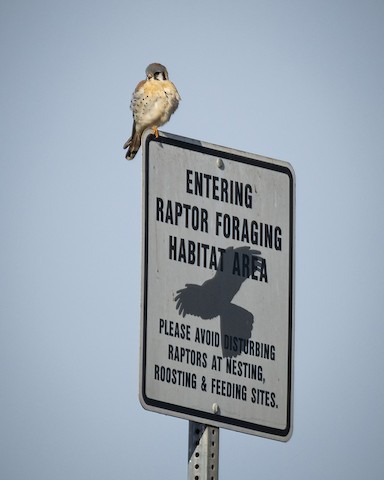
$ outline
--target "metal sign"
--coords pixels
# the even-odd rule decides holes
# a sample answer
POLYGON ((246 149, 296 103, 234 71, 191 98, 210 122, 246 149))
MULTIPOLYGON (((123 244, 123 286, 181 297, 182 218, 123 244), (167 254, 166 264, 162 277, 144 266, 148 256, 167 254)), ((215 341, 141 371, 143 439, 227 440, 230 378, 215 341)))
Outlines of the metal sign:
POLYGON ((207 424, 285 441, 290 438, 292 427, 294 262, 295 179, 292 167, 288 163, 163 133, 157 139, 149 130, 143 136, 143 253, 140 400, 145 409, 207 424))

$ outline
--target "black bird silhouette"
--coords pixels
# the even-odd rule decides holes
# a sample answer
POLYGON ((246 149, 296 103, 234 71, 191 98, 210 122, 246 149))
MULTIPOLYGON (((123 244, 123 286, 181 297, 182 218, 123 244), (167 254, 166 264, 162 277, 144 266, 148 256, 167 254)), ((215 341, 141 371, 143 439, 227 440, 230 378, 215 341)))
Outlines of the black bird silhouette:
POLYGON ((239 355, 243 349, 237 345, 236 349, 226 348, 224 340, 226 336, 238 337, 247 340, 251 337, 254 317, 251 312, 231 302, 245 280, 261 268, 261 262, 260 251, 252 250, 248 247, 228 247, 221 255, 219 264, 221 268, 217 270, 214 276, 206 281, 202 285, 192 284, 186 284, 184 288, 178 290, 175 297, 176 307, 180 315, 190 314, 208 320, 220 315, 221 344, 224 357, 231 357, 239 355), (246 266, 241 273, 237 271, 234 273, 235 260, 238 264, 246 266))

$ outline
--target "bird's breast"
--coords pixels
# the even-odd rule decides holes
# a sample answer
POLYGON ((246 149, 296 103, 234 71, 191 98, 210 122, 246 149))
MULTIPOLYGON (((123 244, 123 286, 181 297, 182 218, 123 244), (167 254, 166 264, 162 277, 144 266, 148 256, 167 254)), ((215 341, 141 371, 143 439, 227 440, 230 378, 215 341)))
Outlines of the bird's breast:
POLYGON ((147 81, 140 85, 140 88, 136 90, 132 99, 131 107, 137 124, 141 128, 145 128, 155 126, 159 127, 166 123, 177 108, 180 98, 176 88, 170 81, 147 81))

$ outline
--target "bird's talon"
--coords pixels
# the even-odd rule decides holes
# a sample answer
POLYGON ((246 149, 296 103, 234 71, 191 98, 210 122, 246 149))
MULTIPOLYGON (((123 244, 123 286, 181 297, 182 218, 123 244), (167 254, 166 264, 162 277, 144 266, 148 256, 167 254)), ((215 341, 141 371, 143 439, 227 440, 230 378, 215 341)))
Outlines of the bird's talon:
POLYGON ((155 135, 156 139, 159 138, 159 133, 157 127, 152 127, 152 129, 155 135))

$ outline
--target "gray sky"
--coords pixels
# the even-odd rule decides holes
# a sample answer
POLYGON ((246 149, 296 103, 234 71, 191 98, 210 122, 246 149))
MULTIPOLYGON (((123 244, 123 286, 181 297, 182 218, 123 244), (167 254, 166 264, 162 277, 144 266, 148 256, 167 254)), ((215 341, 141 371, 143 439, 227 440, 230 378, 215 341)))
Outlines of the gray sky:
POLYGON ((384 325, 383 262, 384 205, 382 198, 384 135, 384 3, 380 1, 172 1, 35 1, 3 0, 0 7, 1 101, 0 248, 0 381, 0 477, 9 480, 167 478, 173 480, 187 477, 188 421, 143 411, 138 400, 141 251, 141 152, 128 164, 121 149, 131 130, 130 96, 149 62, 164 63, 184 100, 164 131, 288 161, 295 168, 297 185, 295 381, 293 437, 287 444, 221 429, 220 478, 359 479, 383 479, 384 470, 382 433, 384 390, 382 378, 384 325))

